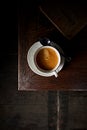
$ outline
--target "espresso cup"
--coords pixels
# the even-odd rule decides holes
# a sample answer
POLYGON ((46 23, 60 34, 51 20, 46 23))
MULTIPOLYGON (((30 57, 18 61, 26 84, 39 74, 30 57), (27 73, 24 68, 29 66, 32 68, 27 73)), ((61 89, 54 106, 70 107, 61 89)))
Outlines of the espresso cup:
POLYGON ((58 76, 58 72, 55 70, 57 70, 59 66, 61 61, 61 57, 59 52, 58 51, 58 50, 51 46, 43 46, 38 49, 37 50, 34 56, 34 63, 37 68, 40 72, 45 72, 43 73, 48 74, 52 73, 53 76, 54 74, 56 78, 58 76))

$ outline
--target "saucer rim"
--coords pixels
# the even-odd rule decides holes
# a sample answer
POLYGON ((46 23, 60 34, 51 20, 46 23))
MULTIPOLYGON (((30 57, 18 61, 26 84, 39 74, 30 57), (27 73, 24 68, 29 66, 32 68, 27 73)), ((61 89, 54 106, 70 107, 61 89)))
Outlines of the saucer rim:
MULTIPOLYGON (((33 72, 41 76, 48 77, 55 75, 53 73, 53 72, 46 73, 44 72, 39 71, 35 65, 34 64, 34 55, 38 48, 42 47, 43 45, 38 41, 36 42, 28 49, 27 58, 28 65, 33 72)), ((61 57, 61 62, 59 66, 56 70, 56 71, 58 74, 60 70, 61 71, 63 67, 65 62, 65 59, 62 55, 61 57)), ((64 53, 61 47, 57 44, 58 50, 59 48, 62 52, 63 53, 64 53)))

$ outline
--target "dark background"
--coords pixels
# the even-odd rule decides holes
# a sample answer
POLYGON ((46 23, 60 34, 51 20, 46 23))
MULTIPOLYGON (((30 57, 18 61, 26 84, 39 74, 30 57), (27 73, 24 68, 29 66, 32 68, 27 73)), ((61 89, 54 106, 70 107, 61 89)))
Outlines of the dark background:
MULTIPOLYGON (((4 11, 2 17, 3 15, 3 22, 1 19, 1 21, 4 25, 1 24, 3 36, 0 49, 0 101, 0 129, 3 130, 42 130, 53 130, 51 129, 56 130, 57 120, 57 109, 56 102, 58 97, 57 96, 58 91, 46 91, 32 92, 34 91, 28 92, 20 92, 16 89, 18 89, 18 33, 19 17, 24 20, 27 19, 29 20, 33 15, 37 14, 38 11, 37 6, 40 1, 30 0, 29 1, 25 0, 26 1, 9 2, 8 4, 8 2, 4 4, 5 0, 2 5, 4 11)), ((58 114, 58 118, 60 119, 60 123, 61 130, 87 130, 87 92, 77 92, 73 91, 75 92, 60 92, 59 96, 60 100, 60 118, 58 114)))

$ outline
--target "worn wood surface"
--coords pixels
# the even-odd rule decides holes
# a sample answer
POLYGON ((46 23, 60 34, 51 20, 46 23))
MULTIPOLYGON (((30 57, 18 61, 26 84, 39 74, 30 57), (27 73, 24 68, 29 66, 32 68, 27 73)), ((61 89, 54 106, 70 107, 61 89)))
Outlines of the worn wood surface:
MULTIPOLYGON (((63 48, 69 51, 70 55, 72 55, 72 59, 70 63, 66 64, 65 64, 64 68, 60 71, 59 76, 60 77, 56 78, 54 76, 46 78, 47 77, 42 77, 32 72, 28 65, 27 60, 27 54, 30 47, 37 41, 39 37, 46 36, 53 36, 50 34, 54 34, 53 35, 54 41, 56 41, 59 36, 58 32, 54 30, 56 29, 45 19, 41 17, 36 17, 38 16, 38 12, 37 15, 32 16, 34 17, 23 17, 22 15, 19 21, 19 27, 18 48, 18 90, 23 90, 27 91, 34 90, 87 90, 87 27, 84 28, 78 35, 68 42, 67 41, 67 45, 64 41, 61 45, 63 48)), ((63 40, 63 37, 60 39, 63 40)))
POLYGON ((56 0, 52 1, 48 0, 46 0, 41 3, 39 9, 40 7, 40 10, 55 27, 63 34, 66 38, 71 39, 86 25, 87 25, 87 9, 85 3, 86 2, 79 2, 77 3, 76 1, 72 1, 72 0, 71 1, 67 0, 67 1, 62 0, 60 1, 56 0))
POLYGON ((59 100, 60 104, 59 109, 60 107, 59 112, 59 117, 58 115, 59 121, 60 122, 59 125, 60 130, 87 130, 87 119, 86 121, 87 115, 87 111, 86 113, 87 107, 87 90, 86 92, 80 91, 82 92, 76 91, 60 91, 59 94, 59 100))

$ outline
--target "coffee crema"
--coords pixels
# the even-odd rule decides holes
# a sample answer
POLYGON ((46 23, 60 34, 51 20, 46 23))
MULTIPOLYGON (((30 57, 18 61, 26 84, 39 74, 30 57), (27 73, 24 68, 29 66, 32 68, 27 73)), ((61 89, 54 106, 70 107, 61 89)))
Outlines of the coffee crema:
POLYGON ((55 51, 56 50, 54 50, 50 48, 44 48, 40 50, 37 55, 36 58, 37 65, 42 69, 45 70, 51 70, 55 68, 58 63, 58 57, 55 51))

